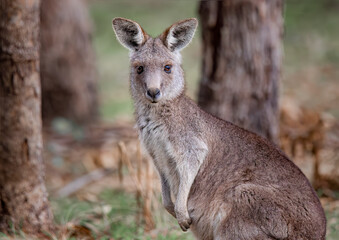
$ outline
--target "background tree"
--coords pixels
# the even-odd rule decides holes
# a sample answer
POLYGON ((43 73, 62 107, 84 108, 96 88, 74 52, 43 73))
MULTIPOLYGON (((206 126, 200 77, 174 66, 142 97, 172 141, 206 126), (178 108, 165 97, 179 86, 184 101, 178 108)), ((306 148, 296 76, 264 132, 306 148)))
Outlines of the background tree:
POLYGON ((0 232, 8 230, 11 224, 20 225, 20 229, 29 232, 37 232, 48 229, 51 225, 53 217, 48 204, 47 194, 43 178, 41 119, 41 112, 40 108, 41 96, 39 70, 39 0, 24 1, 18 0, 2 0, 0 6, 0 123, 0 232))
POLYGON ((64 117, 75 121, 79 123, 83 123, 91 121, 97 117, 98 111, 97 81, 94 52, 91 39, 92 25, 85 3, 81 0, 44 0, 41 4, 41 73, 42 95, 42 113, 44 125, 56 117, 64 117))
POLYGON ((278 90, 281 68, 281 60, 282 54, 281 45, 283 26, 282 10, 283 6, 283 0, 225 0, 221 1, 201 1, 199 11, 202 29, 203 51, 202 77, 200 83, 198 101, 200 106, 207 111, 219 117, 234 123, 259 134, 275 142, 278 141, 279 116, 278 111, 278 90))

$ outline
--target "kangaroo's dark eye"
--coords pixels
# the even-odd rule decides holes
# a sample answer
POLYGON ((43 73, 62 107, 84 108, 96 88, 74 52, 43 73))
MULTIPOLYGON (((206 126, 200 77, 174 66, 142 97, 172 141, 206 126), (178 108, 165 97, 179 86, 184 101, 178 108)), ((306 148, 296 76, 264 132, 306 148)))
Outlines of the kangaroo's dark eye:
POLYGON ((144 71, 144 70, 143 66, 139 66, 137 69, 137 73, 140 74, 144 71))
POLYGON ((173 66, 169 65, 165 65, 164 67, 164 71, 169 74, 170 72, 171 74, 171 67, 173 66))

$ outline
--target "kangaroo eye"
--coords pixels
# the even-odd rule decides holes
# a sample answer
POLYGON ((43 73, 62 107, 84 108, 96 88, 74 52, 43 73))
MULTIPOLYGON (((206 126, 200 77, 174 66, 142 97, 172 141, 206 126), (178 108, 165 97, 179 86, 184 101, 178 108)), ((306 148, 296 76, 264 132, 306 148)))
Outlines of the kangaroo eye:
POLYGON ((171 67, 173 66, 169 65, 165 65, 164 67, 164 71, 169 74, 170 72, 171 74, 171 67))
POLYGON ((144 70, 143 66, 139 66, 137 69, 137 73, 140 74, 144 71, 144 70))

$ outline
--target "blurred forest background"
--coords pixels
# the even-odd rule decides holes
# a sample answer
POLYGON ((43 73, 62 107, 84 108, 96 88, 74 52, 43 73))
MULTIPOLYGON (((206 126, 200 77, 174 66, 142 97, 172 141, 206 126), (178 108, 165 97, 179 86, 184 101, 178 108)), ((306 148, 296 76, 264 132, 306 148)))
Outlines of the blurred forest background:
MULTIPOLYGON (((41 17, 41 46, 40 62, 42 94, 43 138, 43 159, 45 166, 45 181, 54 220, 58 227, 40 235, 46 238, 55 239, 193 239, 191 233, 182 233, 175 220, 162 208, 159 182, 152 164, 141 152, 133 122, 133 107, 129 92, 129 68, 128 51, 119 44, 114 35, 111 25, 112 17, 123 17, 137 21, 151 36, 156 36, 173 23, 179 20, 191 17, 199 17, 199 1, 191 0, 129 0, 47 1, 42 0, 41 17), (68 73, 69 64, 74 69, 68 73), (57 53, 66 53, 60 57, 57 53), (57 77, 60 81, 53 81, 57 77)), ((339 0, 285 0, 283 14, 284 22, 282 76, 279 83, 280 127, 279 143, 282 148, 304 172, 315 188, 326 212, 327 220, 327 240, 339 239, 339 23, 339 0)), ((202 41, 201 21, 193 42, 182 52, 188 95, 197 101, 202 70, 202 41)), ((6 232, 0 233, 0 239, 36 239, 13 226, 6 232)))

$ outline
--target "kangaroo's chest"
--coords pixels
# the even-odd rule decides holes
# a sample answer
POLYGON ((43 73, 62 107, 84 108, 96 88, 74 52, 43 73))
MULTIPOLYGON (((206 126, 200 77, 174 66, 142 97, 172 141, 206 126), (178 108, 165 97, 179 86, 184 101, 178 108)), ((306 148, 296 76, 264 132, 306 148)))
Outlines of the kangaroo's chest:
POLYGON ((148 117, 140 117, 138 123, 140 139, 142 143, 150 155, 153 159, 155 165, 159 173, 165 177, 169 182, 174 194, 176 194, 176 190, 179 182, 176 171, 176 162, 174 157, 175 155, 174 151, 175 151, 168 132, 166 125, 159 121, 153 120, 148 117))

